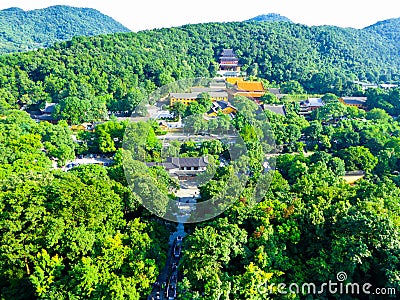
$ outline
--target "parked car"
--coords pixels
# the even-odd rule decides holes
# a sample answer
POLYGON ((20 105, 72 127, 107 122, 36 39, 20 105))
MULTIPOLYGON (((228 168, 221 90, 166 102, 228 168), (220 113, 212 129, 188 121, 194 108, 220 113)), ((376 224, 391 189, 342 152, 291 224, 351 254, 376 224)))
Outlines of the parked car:
POLYGON ((174 257, 176 258, 180 258, 181 252, 181 246, 179 245, 175 245, 173 253, 174 253, 174 257))
POLYGON ((176 238, 176 242, 177 244, 181 244, 183 239, 182 236, 177 236, 176 238))
POLYGON ((174 300, 176 296, 176 289, 174 285, 169 285, 167 289, 167 296, 166 294, 168 300, 174 300))

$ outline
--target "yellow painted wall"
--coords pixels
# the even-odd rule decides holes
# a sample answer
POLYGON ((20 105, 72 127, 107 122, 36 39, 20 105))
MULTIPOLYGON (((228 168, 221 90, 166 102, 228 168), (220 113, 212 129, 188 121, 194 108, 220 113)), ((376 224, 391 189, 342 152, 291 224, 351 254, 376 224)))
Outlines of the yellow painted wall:
POLYGON ((227 79, 226 77, 226 82, 227 82, 231 84, 237 84, 237 82, 243 82, 244 80, 244 78, 242 77, 228 77, 227 79))
MULTIPOLYGON (((174 106, 172 105, 176 102, 180 102, 186 105, 188 105, 192 102, 197 101, 196 99, 192 99, 176 98, 171 98, 170 101, 170 106, 174 106)), ((228 101, 228 97, 215 97, 211 99, 213 100, 211 101, 223 101, 227 102, 228 101)))

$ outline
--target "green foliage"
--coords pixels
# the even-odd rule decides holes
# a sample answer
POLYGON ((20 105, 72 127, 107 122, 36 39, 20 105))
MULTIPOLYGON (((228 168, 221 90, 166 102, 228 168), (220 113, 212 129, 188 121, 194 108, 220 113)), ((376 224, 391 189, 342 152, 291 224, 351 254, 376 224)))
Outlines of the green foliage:
POLYGON ((291 20, 284 16, 279 15, 281 14, 272 13, 268 13, 270 14, 265 14, 257 16, 248 20, 250 23, 250 21, 259 22, 292 22, 291 20))
POLYGON ((386 91, 379 89, 371 89, 366 91, 367 99, 367 104, 370 109, 379 108, 384 110, 391 115, 397 116, 400 115, 400 88, 395 88, 397 89, 393 89, 386 91))
MULTIPOLYGON (((317 110, 313 111, 312 116, 315 119, 322 121, 326 121, 335 120, 339 118, 342 118, 348 114, 348 111, 346 106, 337 100, 331 98, 325 104, 325 105, 317 110)), ((325 97, 325 99, 329 99, 328 97, 325 97)))
MULTIPOLYGON (((354 77, 364 79, 374 73, 397 77, 399 63, 393 46, 377 34, 361 30, 306 26, 286 23, 249 23, 187 25, 183 27, 88 38, 80 37, 45 50, 0 57, 0 221, 0 296, 5 299, 145 299, 166 258, 168 233, 161 221, 153 217, 141 207, 141 197, 152 201, 159 214, 165 212, 166 205, 179 185, 162 166, 148 167, 143 161, 162 161, 161 145, 156 136, 158 125, 153 122, 126 123, 112 120, 97 126, 94 132, 78 132, 79 151, 115 154, 113 166, 106 168, 95 165, 77 167, 68 172, 50 170, 51 158, 62 164, 73 157, 75 148, 66 122, 37 124, 24 112, 11 109, 24 105, 29 109, 42 108, 46 101, 58 103, 55 115, 72 123, 104 119, 106 110, 123 114, 131 113, 146 95, 158 86, 183 77, 203 76, 215 71, 215 62, 222 48, 241 46, 237 50, 242 66, 253 74, 282 85, 289 92, 302 92, 301 88, 318 93, 332 93, 323 96, 326 106, 313 115, 311 123, 296 113, 296 107, 290 107, 285 117, 269 111, 257 116, 258 105, 241 97, 234 97, 233 104, 241 110, 233 121, 227 115, 206 122, 202 115, 210 107, 209 95, 204 94, 189 106, 171 108, 178 115, 190 115, 183 121, 197 133, 208 129, 227 131, 234 125, 244 141, 249 152, 230 166, 219 167, 213 156, 225 155, 226 146, 216 140, 202 142, 172 142, 166 156, 195 156, 209 154, 211 165, 206 171, 215 171, 214 177, 199 187, 202 200, 208 200, 238 186, 231 178, 236 170, 249 179, 234 203, 221 216, 194 226, 188 226, 180 268, 184 278, 179 285, 181 299, 260 299, 259 288, 289 282, 329 282, 340 271, 347 272, 349 282, 369 282, 375 286, 399 288, 399 200, 400 126, 390 115, 398 115, 398 89, 367 91, 369 112, 343 106, 335 96, 352 90, 347 81, 354 77), (279 155, 271 186, 257 200, 254 189, 270 146, 264 140, 272 130, 279 150, 299 153, 279 155), (367 177, 353 185, 346 184, 342 177, 346 170, 365 170, 367 177), (127 129, 126 150, 120 148, 125 129, 127 129), (303 145, 314 153, 308 156, 303 153, 303 145)), ((288 299, 274 291, 267 298, 288 299)), ((292 299, 302 299, 304 295, 292 295, 292 299)), ((276 101, 266 95, 264 101, 276 101)))
POLYGON ((63 166, 67 161, 76 158, 74 153, 75 145, 71 137, 71 132, 65 122, 61 122, 57 125, 53 125, 49 123, 45 122, 38 124, 31 119, 27 113, 21 111, 9 110, 5 114, 0 120, 1 133, 0 138, 2 142, 0 149, 1 156, 0 163, 0 168, 7 172, 20 172, 23 170, 41 170, 49 168, 51 163, 49 159, 56 160, 59 166, 63 166))
MULTIPOLYGON (((145 97, 157 87, 176 79, 199 76, 210 76, 211 66, 215 64, 222 48, 240 46, 240 62, 244 70, 249 69, 256 64, 258 67, 257 76, 270 82, 287 85, 291 92, 301 92, 300 84, 307 92, 346 94, 353 78, 363 80, 368 72, 383 73, 395 78, 400 65, 397 53, 389 43, 377 34, 355 29, 345 29, 327 26, 317 27, 307 27, 303 25, 286 23, 215 23, 183 26, 178 28, 162 29, 130 33, 89 37, 75 37, 70 41, 57 44, 50 48, 0 57, 0 99, 4 97, 3 106, 7 103, 10 107, 26 104, 31 107, 44 105, 45 101, 60 104, 56 115, 73 123, 85 121, 94 121, 104 118, 107 111, 129 115, 145 97)), ((189 113, 200 113, 204 110, 194 107, 189 113)))
MULTIPOLYGON (((183 120, 186 127, 187 126, 192 131, 196 134, 205 131, 209 128, 209 124, 204 118, 202 114, 196 113, 197 114, 190 115, 183 120)), ((192 105, 192 103, 188 106, 188 108, 187 112, 193 108, 198 108, 201 107, 197 104, 192 105)), ((216 125, 217 129, 218 127, 218 123, 216 125)), ((196 103, 197 102, 192 102, 194 103, 196 103)))
POLYGON ((197 99, 197 103, 203 107, 206 112, 210 110, 212 106, 212 99, 210 95, 211 94, 206 93, 202 92, 204 93, 200 93, 197 99))
POLYGON ((223 268, 228 266, 231 260, 242 256, 244 253, 243 245, 246 241, 246 235, 244 230, 233 224, 230 224, 227 219, 220 219, 206 227, 196 229, 194 233, 185 241, 185 249, 187 249, 182 263, 184 271, 184 275, 188 276, 190 285, 193 289, 204 293, 204 299, 217 299, 224 291, 226 287, 224 288, 221 281, 224 277, 224 273, 223 268))
POLYGON ((55 42, 68 40, 75 36, 89 36, 119 32, 127 32, 129 30, 111 18, 102 14, 97 10, 86 8, 77 8, 59 5, 37 10, 23 11, 22 9, 14 8, 7 9, 0 11, 0 30, 2 34, 0 37, 0 53, 4 53, 25 51, 50 46, 55 42), (21 21, 24 26, 20 26, 21 21))
POLYGON ((298 142, 301 136, 303 129, 309 126, 309 123, 301 116, 297 115, 297 113, 289 111, 285 116, 279 115, 270 111, 266 110, 265 113, 269 121, 272 131, 274 134, 275 142, 277 146, 282 146, 284 150, 290 152, 298 150, 298 142))
POLYGON ((385 110, 377 108, 375 108, 367 112, 366 117, 369 120, 380 120, 384 122, 387 122, 391 118, 387 112, 385 110))
POLYGON ((321 99, 322 99, 324 103, 334 102, 338 100, 338 98, 335 94, 329 93, 328 93, 321 97, 321 99))
POLYGON ((279 99, 273 94, 269 93, 265 93, 260 99, 263 103, 268 104, 275 104, 280 103, 279 99))
POLYGON ((72 97, 68 97, 61 100, 59 104, 56 107, 54 115, 55 118, 66 120, 73 124, 80 124, 84 122, 91 122, 100 121, 105 119, 107 115, 106 110, 106 103, 97 98, 90 98, 92 99, 84 98, 72 97))
POLYGON ((180 102, 175 102, 171 109, 175 116, 183 116, 185 112, 187 107, 184 103, 180 102))
POLYGON ((207 110, 206 107, 205 107, 198 102, 197 101, 193 101, 188 105, 186 110, 185 112, 185 116, 200 115, 201 115, 208 111, 207 110))
POLYGON ((201 154, 204 155, 209 154, 213 155, 217 155, 217 156, 223 152, 226 148, 222 143, 221 141, 217 140, 207 140, 203 142, 202 143, 200 149, 201 154))
POLYGON ((400 25, 400 18, 392 18, 394 19, 390 19, 378 22, 377 23, 372 25, 365 28, 363 29, 366 31, 378 33, 380 35, 384 37, 388 40, 392 42, 396 45, 399 50, 400 48, 400 37, 398 29, 400 25))
POLYGON ((156 262, 153 251, 164 251, 157 244, 156 226, 150 225, 139 219, 126 220, 124 216, 124 202, 119 185, 108 177, 104 168, 93 165, 79 167, 68 173, 46 173, 35 175, 22 175, 3 182, 0 197, 1 214, 0 223, 2 228, 8 228, 0 234, 1 245, 0 249, 2 282, 0 286, 3 295, 7 295, 6 299, 16 299, 25 293, 34 293, 37 297, 51 299, 66 299, 70 297, 97 298, 139 299, 149 292, 162 261, 156 262), (32 286, 26 286, 25 281, 31 282, 32 286))
POLYGON ((68 127, 66 123, 61 121, 56 125, 52 125, 46 122, 40 122, 38 130, 42 136, 42 140, 48 156, 51 158, 57 159, 57 164, 62 167, 66 162, 75 158, 75 152, 74 154, 75 144, 71 137, 72 133, 68 127))
POLYGON ((304 89, 303 88, 299 82, 294 80, 290 80, 292 81, 285 82, 281 84, 280 88, 282 93, 287 94, 300 94, 304 93, 304 89))
POLYGON ((135 123, 131 122, 126 124, 126 128, 125 132, 121 129, 120 133, 124 135, 124 149, 129 150, 135 159, 142 161, 157 161, 161 156, 161 150, 162 146, 160 140, 156 136, 153 128, 151 124, 146 122, 139 122, 135 123))
POLYGON ((358 146, 356 147, 348 147, 350 148, 340 150, 337 155, 346 162, 346 170, 358 170, 371 171, 375 167, 378 162, 377 158, 373 156, 369 149, 362 146, 358 146))
MULTIPOLYGON (((109 171, 100 165, 81 165, 68 172, 52 169, 50 158, 56 160, 60 167, 73 158, 75 145, 71 137, 72 133, 64 120, 55 125, 45 122, 35 123, 26 112, 7 110, 0 120, 1 157, 0 166, 0 244, 0 291, 2 299, 67 299, 74 298, 87 299, 91 298, 141 299, 148 294, 155 279, 166 258, 167 236, 162 224, 156 220, 151 221, 143 215, 141 220, 132 216, 138 215, 138 202, 121 175, 122 159, 120 154, 116 156, 115 164, 109 171)), ((126 122, 108 122, 98 126, 95 133, 101 146, 101 136, 122 137, 126 122)), ((176 189, 178 184, 169 178, 165 170, 149 172, 161 190, 168 192, 169 186, 176 189)), ((144 142, 150 152, 156 147, 155 136, 150 136, 144 142)), ((144 122, 151 132, 151 125, 144 122)))

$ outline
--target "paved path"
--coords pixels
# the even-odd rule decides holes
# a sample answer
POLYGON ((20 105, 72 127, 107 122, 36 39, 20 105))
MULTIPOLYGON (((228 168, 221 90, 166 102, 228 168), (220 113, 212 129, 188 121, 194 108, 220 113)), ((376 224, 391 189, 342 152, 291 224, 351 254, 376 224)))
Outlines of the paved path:
POLYGON ((169 288, 169 295, 176 289, 176 285, 178 280, 178 269, 180 258, 176 258, 174 255, 173 250, 177 242, 177 237, 179 236, 183 238, 186 234, 183 223, 179 223, 177 227, 177 231, 171 233, 169 240, 169 249, 167 255, 166 263, 163 269, 160 273, 155 284, 153 285, 153 289, 151 293, 148 297, 148 300, 159 299, 168 299, 165 294, 169 288), (159 298, 156 298, 158 294, 159 298))
MULTIPOLYGON (((171 233, 169 239, 169 249, 167 255, 166 263, 159 275, 151 293, 148 297, 148 300, 157 299, 168 299, 166 296, 167 289, 169 295, 173 294, 174 290, 176 290, 176 286, 179 278, 178 273, 178 269, 180 258, 176 258, 173 253, 174 248, 177 243, 180 245, 181 243, 176 241, 178 236, 184 238, 186 235, 184 224, 190 216, 190 213, 186 213, 177 218, 181 221, 177 226, 176 231, 171 233), (158 292, 159 298, 156 297, 158 292)), ((179 199, 178 206, 182 212, 196 208, 195 207, 196 197, 198 197, 199 191, 197 187, 191 185, 187 182, 181 182, 181 188, 176 195, 179 199)))

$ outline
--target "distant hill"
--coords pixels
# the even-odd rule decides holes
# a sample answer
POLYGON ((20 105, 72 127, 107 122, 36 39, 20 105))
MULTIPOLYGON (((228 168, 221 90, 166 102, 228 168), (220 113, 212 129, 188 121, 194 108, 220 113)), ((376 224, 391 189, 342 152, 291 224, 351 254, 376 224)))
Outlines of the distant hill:
POLYGON ((400 52, 400 18, 392 18, 394 19, 390 19, 378 22, 377 23, 367 27, 363 29, 370 32, 374 32, 384 37, 396 45, 400 52))
POLYGON ((279 14, 274 13, 271 13, 267 14, 263 14, 255 17, 248 20, 247 21, 266 22, 288 22, 292 23, 292 21, 288 18, 279 14))
POLYGON ((0 11, 0 54, 5 53, 25 51, 45 47, 51 46, 54 42, 68 40, 75 36, 89 36, 119 32, 129 32, 129 30, 118 22, 94 9, 86 8, 78 8, 67 6, 54 6, 43 9, 25 11, 19 8, 11 8, 0 11))

